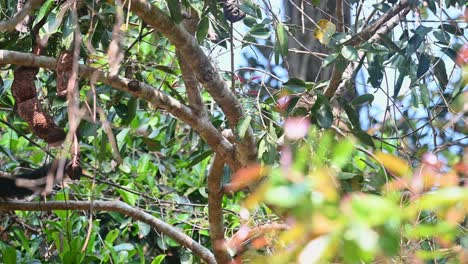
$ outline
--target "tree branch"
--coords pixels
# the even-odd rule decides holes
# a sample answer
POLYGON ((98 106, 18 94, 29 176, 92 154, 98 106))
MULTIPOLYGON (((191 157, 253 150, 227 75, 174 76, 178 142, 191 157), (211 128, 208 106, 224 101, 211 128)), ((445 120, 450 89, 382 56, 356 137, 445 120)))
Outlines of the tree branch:
POLYGON ((336 0, 336 18, 338 22, 337 25, 337 31, 340 32, 344 32, 344 22, 343 5, 343 0, 336 0))
POLYGON ((386 13, 383 15, 376 21, 364 29, 354 36, 349 40, 344 43, 344 45, 348 45, 355 46, 360 44, 365 41, 369 40, 371 37, 375 35, 377 31, 381 29, 381 27, 388 23, 393 17, 397 15, 403 10, 409 7, 409 0, 403 0, 396 5, 386 13))
MULTIPOLYGON (((399 14, 391 19, 374 34, 368 41, 370 43, 374 43, 380 41, 383 35, 388 34, 393 28, 397 26, 400 21, 405 18, 409 12, 411 8, 407 7, 399 14)), ((341 78, 337 78, 338 82, 336 91, 326 91, 325 95, 331 98, 335 94, 341 94, 344 90, 346 82, 341 82, 341 80, 348 80, 353 78, 353 74, 355 70, 355 66, 354 63, 350 63, 342 74, 341 78)), ((360 51, 358 56, 361 60, 365 57, 365 52, 360 51)), ((331 81, 336 80, 332 76, 331 81)))
POLYGON ((224 225, 222 207, 223 190, 222 189, 222 179, 225 163, 219 155, 215 155, 209 172, 207 181, 208 195, 208 206, 210 237, 215 257, 218 263, 231 263, 231 257, 226 249, 224 231, 224 225))
POLYGON ((38 202, 16 202, 0 202, 0 211, 41 211, 64 210, 90 210, 114 212, 118 212, 126 215, 136 220, 138 220, 148 224, 160 232, 165 234, 193 252, 207 263, 213 264, 217 263, 213 255, 210 251, 176 228, 157 218, 137 208, 132 207, 127 204, 120 201, 64 201, 38 202))
MULTIPOLYGON (((380 32, 384 32, 395 27, 399 22, 408 13, 410 9, 408 0, 403 0, 386 13, 375 22, 353 37, 342 45, 348 45, 355 46, 360 44, 365 41, 368 41, 380 32)), ((349 63, 345 62, 347 67, 334 67, 333 70, 331 79, 328 86, 325 90, 324 94, 327 98, 331 98, 336 92, 339 86, 343 79, 343 74, 349 67, 349 63)), ((373 42, 381 38, 379 37, 375 39, 374 38, 373 42)))
MULTIPOLYGON (((165 94, 151 86, 138 81, 116 76, 110 77, 108 73, 96 69, 85 65, 80 65, 79 70, 80 78, 90 79, 93 74, 96 76, 96 80, 119 90, 130 93, 135 96, 151 103, 156 107, 162 108, 190 126, 205 140, 216 153, 220 154, 227 163, 235 170, 240 166, 234 153, 232 144, 224 138, 218 130, 207 120, 201 119, 193 113, 191 109, 172 97, 165 94)), ((31 54, 5 50, 0 50, 0 64, 10 64, 44 68, 56 71, 56 59, 44 56, 38 56, 31 54)))
MULTIPOLYGON (((132 0, 131 11, 140 17, 147 24, 154 27, 167 37, 176 47, 187 61, 194 72, 198 80, 219 105, 226 116, 230 126, 233 130, 244 115, 244 111, 240 103, 230 89, 225 81, 220 76, 208 57, 205 54, 194 37, 181 26, 173 22, 171 18, 160 9, 145 0, 132 0)), ((238 158, 243 166, 250 162, 256 160, 256 146, 252 129, 249 127, 244 138, 239 142, 238 151, 239 156, 238 158)))
MULTIPOLYGON (((178 49, 176 51, 176 56, 178 59, 180 68, 184 82, 187 93, 189 105, 195 113, 197 115, 201 117, 203 116, 207 116, 206 110, 203 104, 200 92, 200 86, 195 74, 189 65, 187 61, 178 49)), ((193 36, 196 32, 199 21, 198 15, 195 10, 191 10, 190 14, 187 14, 187 18, 183 20, 182 24, 187 31, 193 36)))
POLYGON ((11 31, 15 30, 16 25, 22 22, 25 18, 30 13, 34 10, 40 7, 44 1, 45 0, 29 0, 19 12, 14 15, 11 19, 5 21, 1 21, 0 24, 0 32, 7 31, 11 31))

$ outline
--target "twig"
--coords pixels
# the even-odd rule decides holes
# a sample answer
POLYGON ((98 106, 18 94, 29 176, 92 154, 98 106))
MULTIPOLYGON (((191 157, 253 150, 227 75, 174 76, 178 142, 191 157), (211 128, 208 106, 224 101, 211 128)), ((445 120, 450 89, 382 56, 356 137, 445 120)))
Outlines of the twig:
POLYGON ((92 203, 89 201, 68 201, 34 202, 18 202, 0 202, 0 211, 42 211, 65 210, 85 210, 87 211, 92 209, 98 211, 118 212, 126 215, 134 219, 148 224, 160 232, 165 234, 190 250, 206 262, 211 264, 215 264, 216 261, 212 253, 206 248, 176 228, 157 218, 149 214, 120 201, 93 201, 92 203))

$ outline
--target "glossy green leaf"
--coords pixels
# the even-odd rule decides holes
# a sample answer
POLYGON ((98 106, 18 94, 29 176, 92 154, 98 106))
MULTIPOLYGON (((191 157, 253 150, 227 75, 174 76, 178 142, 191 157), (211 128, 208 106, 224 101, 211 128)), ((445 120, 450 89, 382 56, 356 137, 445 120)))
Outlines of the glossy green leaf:
POLYGON ((243 139, 248 129, 249 129, 252 118, 250 115, 247 115, 247 116, 240 120, 237 126, 237 136, 240 138, 238 139, 243 139))
POLYGON ((353 106, 357 106, 367 104, 371 105, 374 100, 374 95, 370 94, 364 94, 362 95, 361 95, 352 100, 351 103, 353 106))
POLYGON ((375 146, 371 136, 369 134, 362 130, 358 130, 356 131, 352 131, 352 134, 357 137, 360 141, 370 147, 375 148, 375 146))
POLYGON ((350 46, 343 46, 342 50, 341 48, 341 53, 344 58, 350 61, 358 61, 358 59, 359 59, 357 50, 354 47, 350 46))
POLYGON ((457 35, 458 36, 462 36, 464 35, 464 31, 463 28, 458 27, 456 24, 444 24, 437 27, 440 29, 451 34, 457 35))
POLYGON ((330 103, 326 97, 318 93, 317 98, 317 99, 314 105, 311 110, 311 116, 317 123, 320 127, 324 128, 328 128, 332 125, 333 121, 333 117, 332 108, 330 104, 330 103))
POLYGON ((439 84, 440 89, 444 92, 447 87, 448 83, 448 77, 447 75, 445 63, 442 58, 436 57, 435 56, 432 60, 432 62, 434 65, 434 74, 439 84))
POLYGON ((306 91, 306 83, 302 80, 296 78, 292 78, 287 81, 288 82, 283 83, 283 88, 288 90, 293 93, 301 93, 305 91, 306 91))
POLYGON ((424 53, 420 55, 417 73, 417 78, 421 78, 429 69, 430 65, 430 60, 428 56, 424 53))
POLYGON ((197 30, 196 35, 198 42, 202 42, 206 37, 208 33, 209 29, 209 24, 210 26, 209 20, 207 16, 203 17, 199 22, 197 30))
POLYGON ((396 80, 394 88, 394 92, 392 97, 395 99, 398 97, 400 91, 405 77, 406 77, 407 73, 403 71, 404 72, 400 72, 400 73, 397 80, 396 80))
POLYGON ((289 45, 288 42, 288 34, 283 24, 279 23, 277 23, 276 32, 277 36, 277 40, 280 50, 280 52, 283 57, 287 56, 288 52, 289 45))

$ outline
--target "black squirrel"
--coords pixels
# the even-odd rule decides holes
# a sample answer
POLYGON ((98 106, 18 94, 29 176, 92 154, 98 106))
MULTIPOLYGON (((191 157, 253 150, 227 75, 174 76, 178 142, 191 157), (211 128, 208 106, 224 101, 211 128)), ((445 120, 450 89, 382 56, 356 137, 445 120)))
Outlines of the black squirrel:
MULTIPOLYGON (((35 194, 40 194, 45 190, 47 182, 47 178, 50 174, 54 179, 54 184, 57 177, 58 159, 56 161, 29 172, 15 175, 0 175, 0 200, 19 199, 23 199, 31 196, 35 194)), ((72 179, 79 179, 82 172, 81 166, 73 166, 73 164, 67 161, 64 170, 63 175, 71 178, 72 179)))

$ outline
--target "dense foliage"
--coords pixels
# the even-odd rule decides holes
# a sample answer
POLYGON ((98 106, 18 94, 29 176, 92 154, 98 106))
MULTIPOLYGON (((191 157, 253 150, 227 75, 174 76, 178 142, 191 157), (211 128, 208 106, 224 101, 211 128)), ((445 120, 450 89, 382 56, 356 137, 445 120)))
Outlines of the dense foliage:
MULTIPOLYGON (((353 15, 349 25, 333 13, 329 19, 314 20, 304 12, 303 19, 314 23, 314 29, 291 23, 274 1, 160 0, 73 1, 39 0, 20 1, 0 0, 0 171, 16 174, 23 168, 37 168, 59 157, 79 156, 84 176, 78 181, 62 180, 51 196, 32 200, 39 207, 29 211, 0 201, 0 255, 4 263, 198 263, 202 262, 269 263, 369 263, 384 261, 391 263, 468 263, 468 240, 466 234, 468 151, 467 143, 468 79, 467 8, 462 0, 435 1, 431 0, 337 1, 348 6, 353 15), (18 115, 18 104, 12 91, 14 72, 20 66, 38 67, 34 82, 39 104, 68 135, 61 147, 52 147, 39 137, 32 125, 18 115), (288 76, 288 55, 293 52, 322 58, 323 64, 307 66, 332 69, 331 79, 310 81, 288 76), (66 99, 57 90, 56 60, 65 50, 73 52, 73 68, 69 70, 66 99), (327 54, 289 48, 297 33, 307 31, 328 50, 327 54), (131 213, 103 208, 98 202, 120 200, 135 210, 131 213), (145 212, 169 224, 167 228, 141 217, 145 212), (11 26, 7 22, 28 8, 27 16, 11 26), (173 235, 181 232, 194 240, 183 242, 173 235), (74 207, 73 201, 85 201, 90 207, 74 207), (201 247, 200 252, 191 248, 196 241, 201 247), (51 201, 63 203, 60 211, 51 201), (42 57, 33 54, 39 46, 42 57), (202 255, 205 248, 214 254, 202 255), (234 59, 232 66, 223 60, 234 59)), ((321 1, 283 1, 285 6, 300 9, 300 5, 317 5, 321 1)))

